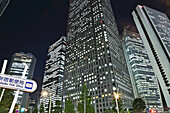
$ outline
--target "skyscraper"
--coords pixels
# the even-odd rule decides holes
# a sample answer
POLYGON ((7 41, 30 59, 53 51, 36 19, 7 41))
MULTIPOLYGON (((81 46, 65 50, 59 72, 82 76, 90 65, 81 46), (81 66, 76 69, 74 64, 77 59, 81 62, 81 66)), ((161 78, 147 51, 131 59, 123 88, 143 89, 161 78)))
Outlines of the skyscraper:
POLYGON ((136 98, 141 98, 145 101, 147 108, 154 109, 158 112, 162 111, 162 103, 161 96, 157 79, 156 75, 155 75, 151 64, 146 50, 144 46, 143 42, 139 34, 129 31, 125 30, 124 31, 122 34, 123 41, 122 42, 126 59, 129 72, 129 73, 131 77, 132 84, 135 97, 136 98))
POLYGON ((110 0, 70 0, 69 16, 68 23, 67 42, 66 57, 65 68, 63 89, 64 91, 64 102, 67 97, 68 93, 70 93, 70 96, 75 104, 76 108, 80 99, 81 89, 84 83, 88 86, 89 92, 92 97, 92 104, 94 105, 96 113, 103 113, 106 109, 114 107, 112 103, 113 96, 113 92, 117 92, 121 94, 121 99, 122 97, 125 107, 126 108, 130 108, 132 104, 133 97, 132 86, 131 88, 130 78, 127 71, 126 64, 123 53, 121 43, 113 13, 111 6, 110 0))
POLYGON ((0 18, 1 16, 5 10, 8 5, 10 1, 11 0, 0 0, 0 18))
POLYGON ((51 102, 53 103, 53 107, 56 107, 56 100, 62 101, 62 97, 63 79, 64 67, 65 57, 66 41, 66 37, 62 36, 61 38, 49 47, 48 54, 46 62, 44 77, 43 82, 42 90, 47 91, 50 95, 46 96, 48 97, 41 97, 40 103, 44 102, 43 103, 45 110, 45 112, 49 112, 47 110, 48 108, 50 96, 51 95, 51 102))
POLYGON ((170 107, 170 21, 166 15, 166 14, 163 13, 145 6, 137 6, 136 10, 132 12, 133 16, 133 17, 137 27, 145 46, 150 59, 155 73, 158 79, 159 84, 161 88, 163 95, 161 96, 164 96, 167 106, 170 107))
MULTIPOLYGON (((19 53, 15 53, 13 56, 9 66, 8 71, 7 73, 14 76, 19 77, 21 77, 25 67, 25 63, 26 65, 27 63, 28 69, 26 73, 25 78, 30 79, 34 78, 33 77, 35 66, 36 62, 36 58, 30 53, 24 54, 26 53, 21 52, 19 53)), ((27 107, 28 103, 29 93, 21 92, 20 91, 19 96, 17 100, 17 104, 18 104, 22 107, 27 107)))

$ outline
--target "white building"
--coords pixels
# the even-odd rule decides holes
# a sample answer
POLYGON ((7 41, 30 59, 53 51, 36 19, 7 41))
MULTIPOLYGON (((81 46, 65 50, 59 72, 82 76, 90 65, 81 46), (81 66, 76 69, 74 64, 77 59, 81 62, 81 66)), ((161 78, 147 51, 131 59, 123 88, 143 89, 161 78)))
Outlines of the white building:
MULTIPOLYGON (((21 77, 25 67, 25 63, 28 67, 28 69, 26 73, 25 78, 30 79, 34 78, 33 77, 35 67, 36 63, 36 59, 37 60, 35 56, 30 53, 24 54, 26 53, 21 52, 19 53, 15 53, 13 56, 9 66, 8 71, 7 73, 14 76, 19 77, 21 77)), ((22 107, 28 107, 29 101, 28 103, 29 93, 21 92, 20 92, 17 100, 17 104, 18 104, 22 107)))
POLYGON ((40 102, 40 103, 44 102, 43 103, 45 110, 45 112, 49 112, 47 110, 49 107, 50 94, 52 96, 51 99, 51 101, 54 108, 56 105, 56 100, 62 101, 62 95, 63 79, 64 67, 65 55, 66 41, 66 37, 62 36, 61 38, 49 47, 46 63, 44 77, 43 82, 42 91, 47 91, 49 95, 46 97, 41 97, 40 102))
POLYGON ((155 75, 146 50, 144 46, 143 42, 139 34, 130 31, 126 31, 126 29, 122 34, 123 41, 122 42, 122 43, 124 50, 126 60, 130 76, 131 76, 131 81, 133 88, 135 98, 142 98, 145 102, 147 108, 151 109, 155 109, 156 112, 161 112, 162 110, 162 103, 160 91, 156 75, 155 75))
POLYGON ((152 64, 154 71, 158 79, 159 84, 161 89, 166 102, 167 107, 170 107, 170 21, 166 15, 166 14, 163 13, 145 6, 137 6, 136 10, 132 12, 133 17, 137 27, 145 46, 152 64))

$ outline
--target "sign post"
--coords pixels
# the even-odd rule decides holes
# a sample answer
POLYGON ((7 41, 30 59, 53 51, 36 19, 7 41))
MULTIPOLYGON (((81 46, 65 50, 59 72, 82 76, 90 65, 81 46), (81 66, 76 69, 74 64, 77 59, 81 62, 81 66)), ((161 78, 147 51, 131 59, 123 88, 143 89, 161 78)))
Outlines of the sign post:
MULTIPOLYGON (((15 96, 13 100, 13 102, 10 109, 9 113, 13 113, 14 108, 17 101, 18 96, 20 91, 30 93, 34 92, 37 88, 37 84, 34 80, 24 79, 25 76, 28 68, 27 64, 25 64, 25 66, 24 70, 22 74, 22 77, 20 78, 9 75, 5 75, 5 73, 4 75, 6 64, 8 62, 4 63, 3 67, 2 72, 0 75, 0 88, 10 89, 15 90, 17 90, 15 94, 15 96)), ((1 99, 3 95, 4 94, 1 94, 1 99)))
MULTIPOLYGON (((5 72, 6 66, 8 61, 6 60, 4 60, 3 66, 1 72, 1 74, 4 74, 5 72)), ((0 102, 1 102, 3 95, 5 91, 5 89, 3 89, 0 97, 0 102)))

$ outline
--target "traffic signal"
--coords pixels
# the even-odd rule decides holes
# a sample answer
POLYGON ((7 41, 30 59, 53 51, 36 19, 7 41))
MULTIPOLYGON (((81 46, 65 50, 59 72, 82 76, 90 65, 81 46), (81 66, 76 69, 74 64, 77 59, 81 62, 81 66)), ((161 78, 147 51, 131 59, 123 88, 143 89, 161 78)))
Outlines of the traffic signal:
POLYGON ((25 112, 25 108, 21 108, 20 110, 21 112, 25 112))
POLYGON ((25 112, 29 111, 27 110, 29 109, 25 108, 25 112))

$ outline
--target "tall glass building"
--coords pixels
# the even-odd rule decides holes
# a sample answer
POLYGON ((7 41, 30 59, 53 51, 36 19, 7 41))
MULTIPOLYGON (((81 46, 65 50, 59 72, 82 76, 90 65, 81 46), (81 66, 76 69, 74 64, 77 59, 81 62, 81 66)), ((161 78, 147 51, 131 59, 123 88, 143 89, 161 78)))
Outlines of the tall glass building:
POLYGON ((5 10, 8 5, 10 1, 11 0, 0 0, 0 18, 1 16, 5 10))
MULTIPOLYGON (((37 60, 35 56, 30 53, 25 54, 24 52, 19 52, 21 53, 15 53, 12 58, 8 69, 7 72, 9 74, 17 77, 21 77, 25 67, 25 63, 28 67, 28 70, 26 72, 25 78, 30 79, 34 78, 33 77, 35 67, 36 63, 36 59, 37 60)), ((20 92, 17 100, 17 104, 19 104, 21 108, 22 107, 28 107, 29 101, 28 103, 29 93, 21 92, 20 92)))
POLYGON ((50 95, 46 96, 48 97, 41 97, 40 102, 41 105, 42 101, 45 109, 45 112, 48 112, 49 104, 50 96, 51 95, 51 102, 53 103, 53 107, 56 107, 56 100, 62 101, 62 97, 63 79, 64 67, 65 57, 66 39, 66 37, 62 36, 62 37, 49 47, 46 63, 44 77, 43 82, 42 91, 47 91, 50 95))
POLYGON ((122 42, 123 47, 128 68, 130 76, 131 76, 132 85, 135 97, 136 98, 142 98, 145 102, 146 106, 151 109, 155 109, 156 112, 161 112, 162 110, 162 103, 160 91, 156 75, 155 75, 150 61, 146 50, 144 46, 143 42, 139 34, 129 31, 125 30, 124 31, 122 34, 123 41, 122 42))
POLYGON ((157 76, 161 91, 162 91, 162 95, 164 98, 166 103, 165 104, 166 106, 164 107, 170 107, 170 21, 166 14, 153 9, 145 6, 137 6, 136 10, 132 12, 133 16, 133 17, 137 27, 145 46, 150 59, 156 76, 157 76))
POLYGON ((68 93, 70 93, 70 96, 75 104, 75 110, 80 100, 80 96, 82 87, 86 82, 90 94, 92 98, 92 103, 94 106, 96 113, 103 113, 106 109, 115 107, 112 103, 113 95, 114 91, 120 93, 124 103, 125 108, 130 108, 132 104, 133 98, 134 100, 130 79, 130 77, 128 73, 120 38, 118 32, 111 5, 110 0, 70 0, 69 14, 68 23, 67 42, 66 57, 64 78, 64 82, 63 86, 64 94, 63 93, 64 102, 67 97, 68 93))

